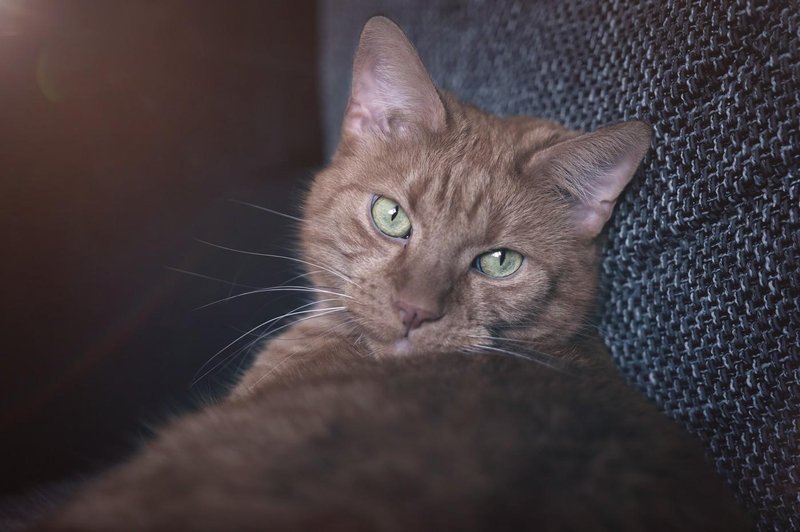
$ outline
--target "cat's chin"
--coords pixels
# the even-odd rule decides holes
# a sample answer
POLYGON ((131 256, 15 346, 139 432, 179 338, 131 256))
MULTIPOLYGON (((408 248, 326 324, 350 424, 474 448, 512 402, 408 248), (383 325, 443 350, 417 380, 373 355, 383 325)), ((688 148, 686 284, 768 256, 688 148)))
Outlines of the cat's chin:
POLYGON ((407 356, 412 355, 415 351, 413 343, 408 337, 402 337, 396 340, 385 342, 374 342, 372 345, 372 353, 379 358, 384 357, 390 357, 407 356))
POLYGON ((411 342, 408 338, 404 337, 396 341, 391 345, 390 350, 390 354, 399 355, 407 355, 412 353, 412 346, 411 342))

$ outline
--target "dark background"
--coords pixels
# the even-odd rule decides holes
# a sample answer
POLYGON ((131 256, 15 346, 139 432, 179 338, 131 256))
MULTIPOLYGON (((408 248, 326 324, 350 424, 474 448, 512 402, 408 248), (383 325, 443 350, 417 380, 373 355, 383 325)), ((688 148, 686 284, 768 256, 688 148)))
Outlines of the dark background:
POLYGON ((4 0, 0 5, 0 377, 0 493, 9 493, 40 482, 90 471, 124 454, 165 417, 218 395, 248 354, 243 352, 193 386, 191 382, 205 361, 247 329, 298 304, 297 296, 265 294, 244 297, 199 310, 194 308, 248 289, 279 284, 299 272, 295 264, 225 251, 200 243, 200 239, 244 250, 291 254, 292 232, 288 220, 229 201, 237 199, 296 214, 303 185, 322 160, 318 112, 315 5, 307 1, 160 1, 156 2, 4 0), (171 267, 217 278, 227 283, 176 272, 171 267))

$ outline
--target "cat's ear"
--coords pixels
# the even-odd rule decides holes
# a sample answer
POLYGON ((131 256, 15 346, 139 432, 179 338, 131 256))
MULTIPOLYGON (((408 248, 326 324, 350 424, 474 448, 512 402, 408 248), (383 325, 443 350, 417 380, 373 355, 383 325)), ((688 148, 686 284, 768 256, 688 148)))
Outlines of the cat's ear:
POLYGON ((563 141, 536 154, 533 161, 540 170, 544 170, 553 183, 570 197, 574 227, 579 237, 594 238, 599 234, 610 217, 617 199, 634 174, 650 146, 652 128, 642 121, 630 121, 610 126, 563 141))
POLYGON ((437 91, 416 51, 398 26, 386 18, 378 16, 368 20, 362 31, 354 63, 351 93, 344 119, 342 130, 342 142, 358 141, 370 135, 389 135, 401 133, 411 127, 422 127, 435 132, 444 127, 446 119, 445 108, 437 91))

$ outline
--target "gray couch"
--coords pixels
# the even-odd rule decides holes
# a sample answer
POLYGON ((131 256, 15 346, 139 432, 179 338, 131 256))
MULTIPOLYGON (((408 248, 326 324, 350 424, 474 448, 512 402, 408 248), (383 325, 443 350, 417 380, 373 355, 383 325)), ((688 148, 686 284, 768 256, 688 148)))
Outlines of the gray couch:
POLYGON ((321 5, 321 54, 324 116, 328 151, 335 145, 348 89, 352 55, 361 25, 371 14, 386 14, 403 26, 439 85, 494 113, 544 116, 583 130, 630 118, 647 119, 655 128, 654 147, 620 204, 609 230, 603 269, 604 296, 600 324, 606 342, 625 377, 705 442, 720 474, 734 487, 742 504, 758 516, 760 530, 800 530, 800 160, 800 4, 796 1, 628 1, 562 0, 539 2, 486 1, 358 1, 324 0, 321 5))

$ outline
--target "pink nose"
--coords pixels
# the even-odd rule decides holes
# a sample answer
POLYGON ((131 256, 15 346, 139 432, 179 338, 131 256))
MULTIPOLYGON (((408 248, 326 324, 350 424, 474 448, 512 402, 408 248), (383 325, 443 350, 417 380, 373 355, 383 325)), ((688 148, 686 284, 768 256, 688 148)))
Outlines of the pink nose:
POLYGON ((402 322, 406 329, 406 335, 412 330, 420 327, 423 323, 438 320, 441 316, 434 312, 414 305, 398 299, 394 305, 399 309, 402 322))

